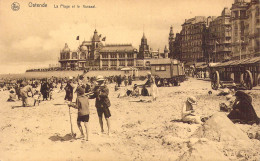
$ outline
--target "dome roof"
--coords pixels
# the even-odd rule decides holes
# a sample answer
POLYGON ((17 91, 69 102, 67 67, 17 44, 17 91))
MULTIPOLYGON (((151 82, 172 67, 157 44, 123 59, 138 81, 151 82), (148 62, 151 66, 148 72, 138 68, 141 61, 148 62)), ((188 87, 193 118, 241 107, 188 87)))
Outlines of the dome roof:
POLYGON ((80 50, 83 51, 87 51, 89 49, 85 46, 81 46, 80 50))
POLYGON ((70 52, 70 48, 68 47, 67 43, 65 43, 65 47, 63 48, 62 52, 70 52))

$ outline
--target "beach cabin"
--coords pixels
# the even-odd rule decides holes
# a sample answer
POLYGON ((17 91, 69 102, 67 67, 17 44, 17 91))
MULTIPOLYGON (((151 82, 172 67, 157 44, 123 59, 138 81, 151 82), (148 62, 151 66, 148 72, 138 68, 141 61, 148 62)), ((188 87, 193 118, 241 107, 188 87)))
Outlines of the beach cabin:
POLYGON ((130 76, 131 75, 133 77, 138 77, 138 69, 136 68, 130 67, 126 67, 121 69, 122 75, 130 76))
POLYGON ((177 79, 181 81, 183 81, 185 77, 184 64, 179 61, 179 60, 167 58, 163 58, 165 59, 151 59, 150 61, 151 71, 152 75, 153 75, 157 77, 170 80, 173 79, 177 79))

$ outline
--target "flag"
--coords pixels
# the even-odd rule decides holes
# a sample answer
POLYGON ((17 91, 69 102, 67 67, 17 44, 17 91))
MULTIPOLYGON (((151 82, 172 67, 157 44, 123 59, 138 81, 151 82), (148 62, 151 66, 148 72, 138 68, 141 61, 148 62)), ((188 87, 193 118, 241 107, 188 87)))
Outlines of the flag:
POLYGON ((99 36, 100 37, 102 37, 101 33, 99 36))
POLYGON ((76 40, 79 40, 79 36, 77 36, 76 40))
POLYGON ((103 37, 102 41, 105 41, 106 39, 106 37, 103 37))

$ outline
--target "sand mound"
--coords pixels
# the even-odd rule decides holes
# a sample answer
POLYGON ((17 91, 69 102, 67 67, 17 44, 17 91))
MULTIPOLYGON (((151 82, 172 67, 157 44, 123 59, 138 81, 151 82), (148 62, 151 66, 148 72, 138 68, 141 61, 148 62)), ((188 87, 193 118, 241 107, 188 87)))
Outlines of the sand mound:
POLYGON ((248 136, 240 129, 234 125, 226 115, 222 113, 216 113, 203 124, 193 135, 193 137, 206 138, 210 139, 208 140, 219 141, 224 141, 243 140, 249 140, 248 136))
POLYGON ((188 144, 189 150, 182 155, 178 160, 179 161, 195 160, 198 161, 225 161, 229 160, 228 158, 224 156, 222 152, 218 149, 214 143, 209 141, 206 139, 202 139, 197 141, 191 140, 188 144))

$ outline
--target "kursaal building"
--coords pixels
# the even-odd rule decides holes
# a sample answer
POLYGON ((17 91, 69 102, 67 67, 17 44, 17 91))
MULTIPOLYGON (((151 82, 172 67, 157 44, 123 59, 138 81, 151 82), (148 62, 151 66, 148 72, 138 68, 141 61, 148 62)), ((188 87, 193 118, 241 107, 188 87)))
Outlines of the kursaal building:
POLYGON ((98 32, 95 30, 91 41, 83 41, 79 46, 77 50, 71 50, 66 42, 64 48, 60 51, 60 55, 59 62, 63 70, 77 70, 89 68, 90 69, 121 69, 125 67, 132 67, 139 68, 150 67, 150 59, 157 58, 155 59, 162 58, 168 58, 168 50, 165 45, 164 53, 159 53, 159 51, 152 51, 147 43, 147 38, 143 35, 141 42, 139 53, 131 44, 110 44, 104 45, 101 41, 105 41, 105 37, 101 39, 101 35, 98 35, 98 32))
POLYGON ((76 51, 70 49, 66 43, 64 48, 60 52, 60 57, 59 61, 62 69, 73 69, 71 70, 78 69, 92 68, 107 69, 119 69, 125 67, 136 67, 137 49, 130 44, 117 44, 103 45, 102 41, 105 41, 105 36, 101 41, 101 35, 99 35, 96 29, 91 41, 83 41, 76 51))

